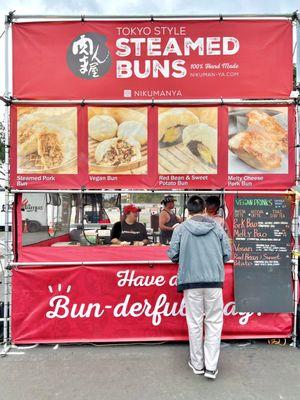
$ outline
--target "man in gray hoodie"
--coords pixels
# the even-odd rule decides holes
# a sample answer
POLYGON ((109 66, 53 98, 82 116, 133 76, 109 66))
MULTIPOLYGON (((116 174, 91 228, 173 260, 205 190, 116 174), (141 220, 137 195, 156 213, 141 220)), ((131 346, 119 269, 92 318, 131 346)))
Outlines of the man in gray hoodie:
POLYGON ((189 334, 190 350, 190 356, 189 365, 195 374, 202 375, 214 380, 218 372, 217 366, 220 352, 221 333, 223 324, 223 303, 222 290, 224 279, 224 263, 230 259, 230 246, 228 238, 222 227, 211 218, 203 215, 205 211, 205 202, 199 195, 192 195, 186 205, 191 217, 174 230, 168 253, 169 258, 174 262, 179 262, 177 282, 179 292, 183 291, 186 309, 186 316, 189 334), (202 331, 205 330, 205 337, 202 331))

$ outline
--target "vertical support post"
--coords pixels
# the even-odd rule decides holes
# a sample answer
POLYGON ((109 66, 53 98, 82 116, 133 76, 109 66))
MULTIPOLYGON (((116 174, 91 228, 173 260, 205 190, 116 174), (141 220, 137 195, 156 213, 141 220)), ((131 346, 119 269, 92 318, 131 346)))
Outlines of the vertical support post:
POLYGON ((296 53, 296 85, 298 89, 300 85, 300 43, 300 13, 297 12, 296 25, 296 49, 295 47, 296 53))
MULTIPOLYGON (((293 336, 293 346, 296 347, 297 341, 297 312, 298 308, 299 288, 299 268, 298 263, 299 255, 299 199, 296 191, 295 204, 295 210, 293 232, 295 240, 295 244, 293 260, 293 268, 294 290, 294 313, 293 336)), ((299 153, 299 147, 300 142, 299 127, 300 116, 299 103, 299 96, 296 108, 296 134, 295 147, 296 155, 295 153, 296 167, 296 187, 299 187, 299 164, 300 160, 299 153)), ((299 20, 300 14, 297 12, 296 25, 296 38, 297 42, 296 51, 296 86, 299 91, 300 79, 300 18, 299 20)))
MULTIPOLYGON (((10 349, 10 323, 9 325, 10 315, 9 311, 10 305, 10 278, 11 276, 9 268, 11 257, 11 245, 9 226, 11 221, 10 214, 11 216, 10 201, 10 181, 9 177, 10 171, 9 165, 10 123, 10 105, 6 103, 5 112, 5 119, 4 123, 5 127, 5 160, 4 164, 5 180, 5 232, 4 255, 4 275, 3 279, 4 289, 4 316, 3 331, 4 349, 1 355, 5 355, 10 349)), ((5 95, 6 99, 10 99, 10 76, 9 72, 10 66, 10 30, 11 22, 8 16, 6 17, 5 26, 5 95)))
POLYGON ((297 194, 296 193, 295 210, 294 233, 295 240, 295 244, 293 260, 293 269, 294 291, 294 309, 293 332, 293 347, 296 347, 297 341, 297 315, 298 308, 299 286, 299 280, 298 271, 299 273, 298 264, 298 260, 299 248, 298 244, 299 236, 299 202, 297 194))
MULTIPOLYGON (((297 312, 298 308, 299 288, 299 268, 298 264, 299 252, 299 199, 296 191, 295 202, 295 207, 294 220, 293 233, 295 240, 294 252, 293 261, 293 269, 294 291, 294 313, 293 336, 293 346, 296 347, 297 339, 297 312)), ((299 134, 299 126, 300 110, 297 104, 296 111, 296 143, 295 149, 296 153, 295 157, 296 163, 296 185, 298 188, 299 182, 299 163, 300 159, 299 154, 299 147, 298 147, 300 139, 299 134)), ((300 36, 299 34, 300 26, 297 21, 297 35, 299 40, 300 36)), ((297 59, 297 72, 300 66, 297 59)))

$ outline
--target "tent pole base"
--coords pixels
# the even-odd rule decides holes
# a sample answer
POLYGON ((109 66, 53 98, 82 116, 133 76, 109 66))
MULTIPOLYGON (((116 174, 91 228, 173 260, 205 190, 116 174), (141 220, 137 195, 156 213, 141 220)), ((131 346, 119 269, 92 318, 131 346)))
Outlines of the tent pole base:
POLYGON ((7 355, 11 349, 12 348, 11 344, 4 344, 3 348, 0 354, 1 358, 2 357, 8 356, 7 355))

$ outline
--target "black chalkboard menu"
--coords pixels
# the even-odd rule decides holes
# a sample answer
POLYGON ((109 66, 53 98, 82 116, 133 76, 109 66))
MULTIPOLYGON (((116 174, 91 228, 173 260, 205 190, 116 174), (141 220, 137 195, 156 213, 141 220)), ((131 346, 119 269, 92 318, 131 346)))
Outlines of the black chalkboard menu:
POLYGON ((291 265, 291 205, 289 196, 268 197, 236 196, 234 212, 234 287, 236 308, 237 312, 256 312, 269 313, 292 312, 293 308, 291 265))
POLYGON ((244 267, 263 266, 289 266, 291 254, 291 210, 289 198, 287 196, 283 197, 235 197, 234 224, 234 256, 235 266, 244 267))

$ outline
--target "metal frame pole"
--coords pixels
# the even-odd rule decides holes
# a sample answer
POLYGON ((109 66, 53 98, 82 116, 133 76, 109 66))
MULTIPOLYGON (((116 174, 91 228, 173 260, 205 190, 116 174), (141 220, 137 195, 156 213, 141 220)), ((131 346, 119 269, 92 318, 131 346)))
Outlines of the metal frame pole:
MULTIPOLYGON (((295 199, 295 208, 293 229, 293 233, 295 240, 294 250, 293 255, 292 266, 294 285, 294 303, 293 336, 293 347, 296 347, 297 343, 297 321, 298 317, 297 313, 298 309, 299 287, 299 222, 299 200, 296 192, 295 199)), ((295 153, 296 166, 295 164, 296 172, 296 185, 299 185, 299 174, 300 160, 299 147, 300 143, 299 120, 300 116, 299 101, 299 95, 298 97, 298 103, 296 107, 296 128, 295 153)), ((296 85, 299 89, 300 77, 300 19, 299 21, 300 14, 296 11, 296 23, 295 21, 296 29, 296 33, 295 37, 296 43, 295 49, 296 53, 296 85)))
MULTIPOLYGON (((130 190, 122 189, 108 190, 104 189, 86 190, 70 190, 44 189, 38 190, 40 189, 27 189, 21 190, 15 189, 11 189, 11 193, 61 193, 96 194, 100 193, 105 194, 136 194, 159 193, 163 194, 167 191, 163 189, 155 190, 157 189, 151 190, 148 189, 144 190, 130 190)), ((240 191, 236 190, 228 190, 224 189, 216 190, 172 190, 172 189, 166 192, 173 194, 201 194, 205 195, 224 194, 238 194, 241 196, 244 194, 259 194, 264 195, 268 194, 272 195, 276 194, 281 195, 292 195, 294 192, 291 190, 251 190, 253 191, 247 190, 240 191)))
MULTIPOLYGON (((4 263, 4 277, 3 281, 4 287, 4 318, 3 329, 4 347, 1 356, 6 355, 10 348, 10 323, 9 325, 10 317, 9 309, 10 307, 10 282, 11 274, 8 267, 11 259, 10 238, 9 228, 10 220, 10 204, 9 181, 9 145, 10 141, 9 137, 10 121, 10 108, 9 104, 6 104, 5 111, 5 161, 4 165, 5 175, 5 230, 4 263)), ((10 23, 8 19, 6 19, 5 24, 5 96, 8 100, 10 96, 10 75, 9 71, 10 67, 10 23)))
POLYGON ((293 20, 295 17, 295 13, 264 14, 266 15, 258 14, 226 14, 192 15, 194 16, 184 14, 180 15, 147 15, 95 15, 41 15, 37 14, 31 15, 17 15, 12 12, 9 16, 11 20, 15 22, 19 20, 44 20, 42 21, 51 20, 61 20, 86 21, 91 20, 108 21, 120 21, 124 20, 137 21, 150 21, 152 22, 158 20, 168 21, 185 20, 225 20, 223 19, 236 20, 243 19, 245 20, 250 19, 260 20, 289 19, 293 20))
MULTIPOLYGON (((294 309, 293 332, 293 347, 296 347, 297 343, 297 321, 298 317, 297 313, 298 309, 299 287, 299 264, 298 266, 299 258, 299 200, 296 192, 295 201, 295 207, 294 220, 293 233, 295 240, 294 250, 293 255, 293 269, 294 291, 294 309)), ((299 185, 299 164, 300 160, 299 149, 300 138, 299 125, 299 118, 300 110, 298 105, 296 111, 296 144, 295 148, 296 154, 296 185, 299 185)), ((299 29, 299 24, 297 24, 297 29, 299 29)))
POLYGON ((268 99, 262 100, 251 99, 247 100, 235 98, 213 99, 175 99, 171 100, 153 99, 149 98, 142 100, 115 100, 111 99, 103 100, 96 99, 94 100, 86 100, 82 99, 68 100, 67 99, 57 100, 46 99, 42 100, 26 100, 12 99, 10 103, 17 105, 28 105, 43 106, 60 105, 65 106, 94 105, 132 105, 140 106, 169 105, 207 105, 205 106, 214 105, 214 106, 221 105, 233 105, 237 104, 254 105, 268 104, 277 105, 283 105, 294 104, 295 102, 294 98, 284 99, 268 99))
POLYGON ((297 318, 298 318, 297 314, 298 308, 299 286, 298 266, 299 250, 298 240, 299 240, 299 200, 298 201, 297 196, 296 194, 295 209, 294 234, 295 240, 295 245, 293 259, 293 269, 294 291, 294 306, 293 333, 293 347, 296 347, 297 341, 297 318))

